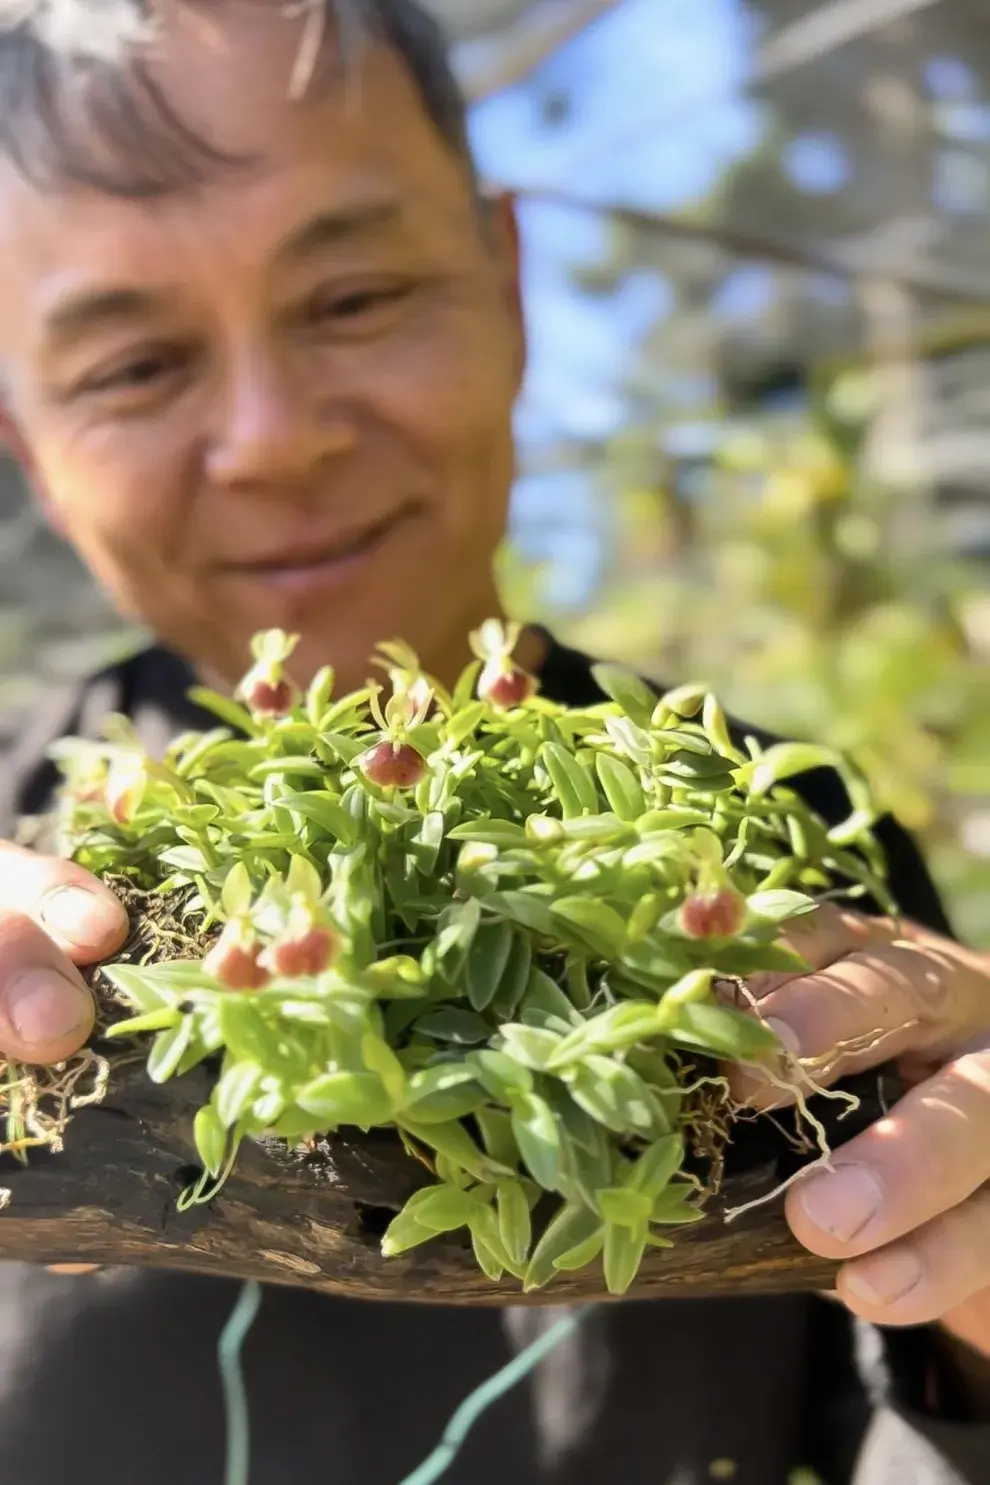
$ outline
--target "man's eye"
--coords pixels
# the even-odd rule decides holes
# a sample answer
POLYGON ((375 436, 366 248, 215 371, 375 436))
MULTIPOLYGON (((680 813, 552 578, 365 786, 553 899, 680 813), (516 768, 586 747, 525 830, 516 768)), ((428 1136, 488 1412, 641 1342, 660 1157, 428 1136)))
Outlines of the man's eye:
POLYGON ((318 322, 349 320, 358 319, 397 302, 408 292, 405 286, 392 286, 361 289, 346 293, 331 295, 322 294, 314 297, 309 306, 310 318, 318 322))
POLYGON ((82 390, 97 393, 139 391, 154 387, 181 369, 187 359, 185 353, 178 347, 173 348, 161 347, 138 354, 87 377, 83 383, 82 390))

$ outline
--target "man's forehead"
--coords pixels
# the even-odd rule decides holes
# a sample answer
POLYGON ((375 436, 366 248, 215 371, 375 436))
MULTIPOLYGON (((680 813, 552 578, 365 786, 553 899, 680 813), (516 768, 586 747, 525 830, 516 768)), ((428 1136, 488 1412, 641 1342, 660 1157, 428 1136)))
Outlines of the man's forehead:
MULTIPOLYGON (((196 65, 168 97, 190 126, 235 158, 202 181, 145 200, 116 196, 92 187, 41 188, 22 179, 10 163, 0 164, 0 242, 8 271, 7 291, 0 284, 0 307, 8 292, 22 298, 28 286, 39 311, 81 283, 133 281, 160 274, 164 250, 201 255, 212 243, 219 259, 230 254, 254 254, 258 268, 288 250, 302 251, 432 221, 434 233, 461 215, 473 215, 473 199, 457 160, 437 135, 402 64, 384 47, 371 47, 353 76, 320 81, 303 101, 290 100, 280 80, 293 50, 288 44, 274 66, 264 66, 261 30, 243 36, 224 35, 224 46, 200 48, 196 65)), ((182 51, 161 58, 163 88, 182 51)))
POLYGON ((360 56, 345 65, 335 29, 325 24, 319 36, 319 47, 309 60, 306 87, 301 97, 297 86, 300 64, 306 60, 313 7, 306 5, 285 6, 272 0, 250 3, 239 0, 222 0, 211 7, 166 2, 157 39, 140 63, 155 88, 188 127, 220 150, 234 154, 244 149, 246 141, 229 137, 243 130, 246 114, 272 115, 290 111, 293 102, 325 98, 329 93, 343 103, 343 84, 352 66, 361 73, 361 90, 395 84, 395 60, 386 48, 376 45, 362 47, 360 56))
POLYGON ((153 201, 134 200, 84 186, 55 191, 24 180, 12 165, 0 161, 0 244, 6 271, 21 263, 60 274, 96 261, 125 262, 130 254, 147 255, 160 242, 171 250, 243 242, 245 249, 273 260, 295 261, 313 251, 358 239, 385 238, 416 224, 418 194, 404 188, 401 173, 374 157, 315 158, 265 157, 212 182, 174 190, 153 201))

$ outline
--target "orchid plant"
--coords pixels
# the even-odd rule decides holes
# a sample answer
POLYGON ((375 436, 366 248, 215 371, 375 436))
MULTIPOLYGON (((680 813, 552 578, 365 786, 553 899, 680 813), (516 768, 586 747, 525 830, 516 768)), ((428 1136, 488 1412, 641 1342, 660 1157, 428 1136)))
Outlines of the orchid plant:
POLYGON ((888 904, 870 799, 861 779, 836 753, 799 743, 768 748, 733 733, 715 697, 691 686, 660 697, 623 669, 597 667, 603 702, 576 710, 550 702, 512 658, 517 631, 491 620, 471 641, 476 659, 449 691, 398 641, 379 650, 386 681, 338 698, 329 667, 303 691, 291 679, 294 637, 275 631, 258 636, 236 700, 199 688, 193 696, 220 724, 176 739, 161 762, 148 758, 124 719, 113 719, 106 744, 63 744, 63 847, 93 872, 167 906, 180 930, 165 952, 103 968, 118 1018, 107 1035, 146 1041, 149 1077, 161 1083, 205 1062, 216 1074, 193 1131, 203 1173, 181 1202, 206 1202, 218 1195, 244 1141, 275 1137, 299 1146, 343 1128, 388 1129, 431 1174, 383 1235, 386 1256, 462 1231, 490 1280, 510 1275, 528 1291, 601 1262, 608 1291, 627 1291, 648 1248, 668 1245, 679 1227, 700 1220, 719 1161, 698 1162, 728 1136, 733 1111, 719 1062, 783 1064, 787 1055, 741 993, 753 972, 801 969, 802 959, 781 940, 787 924, 836 891, 888 904), (830 829, 787 782, 819 765, 838 769, 853 802, 850 818, 830 829), (176 938, 195 951, 175 958, 176 938))

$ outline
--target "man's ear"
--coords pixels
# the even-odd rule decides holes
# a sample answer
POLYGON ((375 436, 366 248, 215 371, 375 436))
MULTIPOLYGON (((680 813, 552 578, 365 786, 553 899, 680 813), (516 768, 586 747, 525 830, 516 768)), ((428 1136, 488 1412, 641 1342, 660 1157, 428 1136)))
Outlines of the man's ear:
POLYGON ((526 358, 526 332, 521 287, 521 247, 516 195, 510 191, 500 190, 483 197, 482 205, 493 252, 497 255, 502 271, 507 309, 517 330, 520 353, 520 376, 524 367, 526 358))
POLYGON ((62 522, 55 509, 39 472, 30 447, 16 418, 5 403, 0 398, 0 451, 5 452, 17 465, 48 525, 59 535, 63 535, 62 522))

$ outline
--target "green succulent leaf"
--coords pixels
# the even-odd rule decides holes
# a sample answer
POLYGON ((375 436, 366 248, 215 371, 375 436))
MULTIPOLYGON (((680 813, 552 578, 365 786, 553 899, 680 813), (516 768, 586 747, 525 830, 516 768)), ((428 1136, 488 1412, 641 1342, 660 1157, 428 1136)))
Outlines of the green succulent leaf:
POLYGON ((177 1025, 161 1032, 156 1036, 148 1057, 147 1072, 152 1081, 160 1084, 165 1082, 175 1074, 192 1040, 194 1032, 194 1022, 192 1016, 185 1014, 177 1025))
POLYGON ((596 1204, 606 1222, 626 1227, 634 1231, 642 1230, 650 1219, 653 1205, 650 1197, 627 1186, 599 1190, 596 1194, 596 1204))
POLYGON ((205 1168, 213 1178, 218 1176, 224 1163, 228 1140, 228 1131, 212 1106, 208 1105, 199 1110, 195 1117, 193 1130, 196 1149, 205 1168))
POLYGON ((628 764, 607 753, 600 753, 595 761, 599 781, 610 806, 619 818, 633 824, 646 809, 646 795, 628 764))
POLYGON ((666 1032, 676 1044, 711 1055, 739 1062, 753 1061, 780 1049, 780 1042, 771 1028, 755 1017, 721 1006, 702 1004, 686 1004, 677 1008, 676 1015, 666 1032))
POLYGON ((683 1164, 685 1149, 683 1136, 671 1134, 658 1139, 640 1154, 631 1168, 625 1184, 630 1189, 644 1194, 654 1202, 667 1187, 683 1164))
MULTIPOLYGON (((543 1070, 561 1044, 561 1037, 551 1031, 518 1023, 502 1026, 499 1033, 501 1049, 512 1061, 535 1071, 543 1070)), ((480 1054, 491 1058, 494 1054, 480 1054)))
POLYGON ((497 1189, 497 1211, 499 1230, 503 1246, 516 1265, 526 1266, 532 1238, 532 1227, 529 1203, 522 1183, 515 1180, 500 1182, 497 1189))
POLYGON ((635 1227, 624 1224, 609 1224, 606 1229, 604 1245, 604 1270, 606 1286, 611 1295, 620 1296, 627 1292, 636 1278, 647 1244, 647 1226, 644 1222, 635 1227))
POLYGON ((656 695, 636 674, 622 667, 606 664, 599 664, 593 667, 593 676, 600 689, 614 701, 633 722, 643 727, 649 726, 656 704, 656 695))
POLYGON ((487 1092, 493 1097, 508 1105, 519 1095, 530 1093, 534 1086, 529 1062, 495 1049, 487 1049, 471 1055, 470 1064, 472 1072, 476 1070, 478 1078, 487 1092))
POLYGON ((656 1132, 657 1116, 648 1086, 631 1068, 611 1058, 591 1054, 565 1074, 565 1081, 572 1098, 591 1117, 615 1133, 649 1135, 656 1132))
POLYGON ((552 1280, 557 1271, 557 1260, 573 1251, 577 1247, 594 1241, 603 1231, 604 1225, 599 1214, 588 1207, 580 1204, 569 1203, 560 1208, 548 1224, 537 1244, 525 1273, 523 1290, 530 1292, 542 1288, 552 1280))
POLYGON ((747 899, 747 906, 751 916, 773 923, 780 923, 797 916, 805 915, 816 908, 815 900, 806 894, 787 890, 757 892, 747 899))
POLYGON ((235 861, 225 877, 221 895, 221 904, 228 917, 234 917, 240 914, 246 913, 252 902, 254 895, 254 888, 246 864, 242 861, 235 861))
POLYGON ((596 814, 599 808, 599 799, 595 782, 590 773, 577 759, 560 744, 548 741, 544 746, 542 757, 565 820, 573 819, 583 813, 596 814))
POLYGON ((533 1178, 546 1190, 555 1191, 561 1160, 561 1137, 552 1111, 547 1101, 534 1092, 519 1096, 514 1102, 511 1111, 513 1132, 523 1161, 533 1178))
POLYGON ((704 1219, 705 1214, 697 1202, 697 1191, 686 1182, 680 1181, 669 1184, 654 1199, 650 1217, 652 1223, 667 1226, 691 1225, 704 1219))
POLYGON ((824 767, 834 768, 840 760, 835 752, 828 748, 806 743, 782 743, 770 748, 753 764, 747 766, 751 791, 758 797, 766 794, 777 784, 800 774, 824 767))
POLYGON ((586 944, 592 952, 604 958, 616 958, 621 954, 626 938, 626 924, 618 912, 606 903, 593 898, 577 897, 564 897, 553 903, 551 911, 554 917, 586 944))
MULTIPOLYGON (((335 797, 325 791, 290 792, 281 798, 280 805, 315 823, 330 837, 347 845, 353 844, 356 838, 355 822, 335 797)), ((318 772, 324 773, 321 767, 318 772)))
POLYGON ((417 1194, 423 1199, 415 1201, 414 1213, 416 1222, 436 1233, 444 1233, 454 1231, 469 1224, 478 1204, 477 1198, 466 1191, 446 1185, 442 1185, 417 1194))
POLYGON ((513 1174, 511 1168, 485 1156, 463 1126, 457 1121, 436 1125, 421 1122, 407 1112, 403 1112, 398 1121, 401 1127, 416 1140, 456 1163, 480 1181, 490 1181, 513 1174))
POLYGON ((466 965, 466 977, 468 997, 475 1011, 485 1011, 492 1003, 509 963, 516 937, 511 924, 503 921, 480 926, 475 933, 469 949, 466 965))
POLYGON ((483 1018, 474 1011, 451 1006, 432 1011, 415 1022, 414 1030, 419 1034, 436 1040, 462 1046, 476 1046, 488 1040, 490 1028, 483 1018))
POLYGON ((388 1122, 392 1113, 392 1102, 382 1079, 374 1073, 345 1071, 325 1074, 313 1080, 300 1089, 296 1097, 297 1104, 307 1114, 312 1115, 317 1128, 335 1128, 343 1124, 367 1128, 388 1122))
POLYGON ((213 1104, 221 1126, 225 1129, 229 1129, 242 1119, 253 1106, 264 1075, 263 1070, 258 1064, 250 1061, 238 1061, 229 1066, 221 1077, 213 1093, 213 1104))

